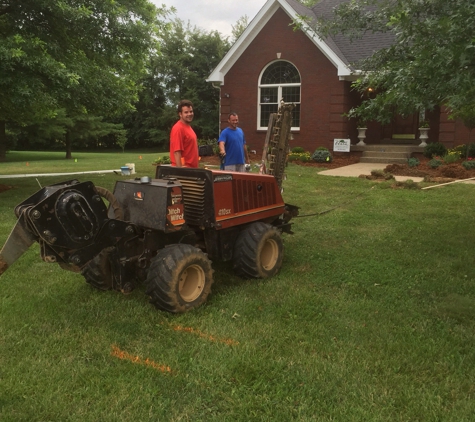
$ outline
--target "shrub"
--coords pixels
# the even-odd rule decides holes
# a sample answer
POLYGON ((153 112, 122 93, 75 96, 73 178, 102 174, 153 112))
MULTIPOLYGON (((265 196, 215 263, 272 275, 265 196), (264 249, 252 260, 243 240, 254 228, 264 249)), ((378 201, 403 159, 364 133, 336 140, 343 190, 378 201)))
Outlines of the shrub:
POLYGON ((291 151, 293 153, 305 153, 305 152, 304 148, 300 147, 297 146, 297 147, 292 148, 291 151))
POLYGON ((455 151, 459 152, 461 158, 475 157, 475 144, 473 143, 467 144, 469 145, 462 144, 455 147, 454 150, 455 151))
POLYGON ((317 150, 313 153, 312 157, 311 157, 313 161, 318 162, 331 162, 332 160, 332 156, 328 149, 323 150, 317 148, 317 150))
POLYGON ((437 168, 441 165, 443 164, 442 160, 441 160, 437 158, 432 158, 428 163, 428 165, 432 168, 437 168))
POLYGON ((155 159, 154 164, 171 164, 170 157, 167 155, 160 157, 156 160, 155 159))
POLYGON ((419 159, 414 157, 412 157, 407 160, 407 162, 409 167, 417 167, 420 163, 419 159))
POLYGON ((328 148, 321 146, 319 147, 317 147, 316 150, 319 151, 329 151, 328 148))
POLYGON ((462 162, 462 166, 466 169, 468 170, 475 169, 475 160, 469 160, 471 161, 466 161, 462 162))
POLYGON ((310 154, 309 152, 297 153, 292 152, 287 156, 287 160, 290 162, 298 161, 303 162, 308 162, 310 159, 310 154))
POLYGON ((460 159, 460 152, 459 152, 455 150, 448 150, 447 154, 444 157, 444 162, 448 164, 454 163, 460 159))
POLYGON ((428 158, 430 159, 434 157, 435 156, 442 156, 446 155, 447 151, 446 147, 441 143, 440 142, 437 142, 433 143, 429 143, 424 149, 423 155, 428 158))

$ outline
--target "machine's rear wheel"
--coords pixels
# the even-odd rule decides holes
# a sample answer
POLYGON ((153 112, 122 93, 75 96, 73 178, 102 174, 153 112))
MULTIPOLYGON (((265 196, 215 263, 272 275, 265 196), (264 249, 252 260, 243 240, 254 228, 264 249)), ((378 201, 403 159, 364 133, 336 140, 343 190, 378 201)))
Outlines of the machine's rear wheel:
POLYGON ((109 257, 110 252, 115 248, 109 247, 103 250, 82 268, 81 272, 87 283, 99 290, 111 290, 113 287, 113 279, 109 257))
POLYGON ((282 265, 283 255, 283 243, 280 233, 271 225, 260 222, 256 222, 244 229, 239 235, 234 247, 233 262, 233 268, 238 275, 244 278, 266 278, 271 277, 276 274, 282 265))
POLYGON ((151 302, 159 309, 174 313, 182 313, 197 307, 206 301, 207 297, 211 291, 211 287, 213 280, 213 271, 211 267, 211 262, 202 251, 190 245, 182 244, 168 246, 161 250, 151 261, 146 281, 146 292, 151 298, 151 302))

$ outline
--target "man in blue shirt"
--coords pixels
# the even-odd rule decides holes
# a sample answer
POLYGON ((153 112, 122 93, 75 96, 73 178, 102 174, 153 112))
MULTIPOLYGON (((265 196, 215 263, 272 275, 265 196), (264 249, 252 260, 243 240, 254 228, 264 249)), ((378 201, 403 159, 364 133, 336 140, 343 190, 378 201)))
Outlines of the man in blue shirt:
POLYGON ((224 170, 230 171, 245 172, 246 168, 245 163, 250 164, 246 143, 242 129, 237 127, 239 121, 237 113, 233 112, 229 114, 228 119, 229 126, 221 132, 218 142, 221 157, 224 157, 224 170))

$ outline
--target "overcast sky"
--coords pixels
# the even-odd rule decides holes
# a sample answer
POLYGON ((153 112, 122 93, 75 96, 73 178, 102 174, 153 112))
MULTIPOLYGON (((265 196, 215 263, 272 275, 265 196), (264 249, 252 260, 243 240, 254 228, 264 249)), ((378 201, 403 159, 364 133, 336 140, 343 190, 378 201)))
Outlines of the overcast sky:
POLYGON ((152 0, 150 1, 160 7, 163 3, 168 7, 174 6, 176 9, 176 17, 186 22, 190 21, 191 25, 201 28, 208 32, 214 30, 216 30, 226 36, 231 36, 232 27, 240 17, 247 15, 250 22, 266 2, 266 0, 239 0, 235 1, 227 0, 152 0))

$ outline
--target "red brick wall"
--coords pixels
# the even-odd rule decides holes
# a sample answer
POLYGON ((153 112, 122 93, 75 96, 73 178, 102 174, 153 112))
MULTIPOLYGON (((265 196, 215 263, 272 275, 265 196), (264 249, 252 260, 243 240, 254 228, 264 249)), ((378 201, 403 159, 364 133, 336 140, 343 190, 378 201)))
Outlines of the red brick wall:
POLYGON ((300 131, 293 134, 292 146, 300 146, 313 153, 317 146, 325 146, 331 150, 333 146, 333 138, 345 137, 349 135, 347 119, 341 115, 349 110, 351 103, 349 95, 350 83, 340 81, 337 75, 337 69, 301 31, 294 32, 290 26, 291 20, 283 10, 279 9, 226 75, 221 91, 221 129, 227 126, 227 116, 230 111, 237 111, 240 121, 240 126, 244 131, 248 145, 260 154, 264 143, 266 130, 257 131, 258 103, 258 80, 262 70, 270 63, 277 59, 277 53, 281 53, 281 59, 289 61, 297 68, 301 76, 301 112, 300 131), (224 97, 229 93, 229 98, 224 97))
POLYGON ((447 146, 445 147, 451 148, 462 144, 475 143, 475 130, 472 130, 472 134, 470 136, 470 131, 464 124, 460 119, 454 120, 450 119, 448 110, 446 108, 442 108, 440 115, 439 141, 443 143, 447 146))

